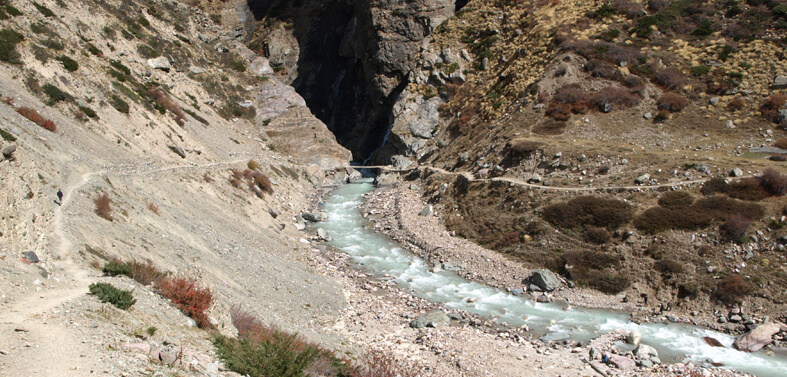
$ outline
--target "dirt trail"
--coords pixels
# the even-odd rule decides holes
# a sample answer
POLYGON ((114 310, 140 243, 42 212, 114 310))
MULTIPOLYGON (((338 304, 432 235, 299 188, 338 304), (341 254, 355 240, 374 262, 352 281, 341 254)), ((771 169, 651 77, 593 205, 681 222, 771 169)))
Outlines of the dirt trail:
MULTIPOLYGON (((401 172, 422 169, 432 170, 445 175, 459 175, 463 176, 469 181, 477 181, 481 182, 490 181, 506 182, 527 187, 544 190, 576 192, 588 192, 608 190, 627 190, 656 189, 666 187, 682 186, 704 183, 712 178, 707 178, 685 181, 665 183, 653 185, 608 186, 596 187, 583 187, 571 186, 567 187, 547 186, 527 182, 514 178, 503 177, 487 178, 476 178, 471 172, 451 171, 428 165, 421 165, 414 167, 403 169, 398 169, 390 166, 382 165, 377 166, 347 166, 343 168, 378 169, 395 172, 401 172)), ((738 177, 737 179, 742 179, 747 177, 738 177)))

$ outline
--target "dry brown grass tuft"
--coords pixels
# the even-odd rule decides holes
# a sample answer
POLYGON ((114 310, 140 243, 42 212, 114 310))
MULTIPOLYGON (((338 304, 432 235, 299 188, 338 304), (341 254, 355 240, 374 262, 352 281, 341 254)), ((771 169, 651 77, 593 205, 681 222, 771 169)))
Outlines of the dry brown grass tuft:
POLYGON ((107 220, 112 221, 113 219, 111 213, 112 213, 111 204, 111 200, 107 193, 102 193, 99 197, 94 200, 96 207, 95 212, 101 217, 107 220))
POLYGON ((744 99, 740 97, 736 97, 728 103, 727 108, 732 111, 737 111, 741 110, 746 107, 747 103, 744 99))
POLYGON ((155 213, 155 214, 160 215, 159 208, 160 207, 156 204, 152 202, 148 203, 148 209, 155 213))

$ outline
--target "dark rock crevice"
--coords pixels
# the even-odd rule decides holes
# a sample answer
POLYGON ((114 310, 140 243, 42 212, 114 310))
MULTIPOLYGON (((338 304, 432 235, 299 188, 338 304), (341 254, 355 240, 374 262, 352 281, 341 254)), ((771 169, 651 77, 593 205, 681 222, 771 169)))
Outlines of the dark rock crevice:
POLYGON ((299 52, 296 67, 283 67, 297 73, 292 80, 292 85, 305 100, 312 112, 329 127, 341 144, 352 151, 355 159, 364 160, 383 144, 391 125, 392 106, 408 82, 406 76, 417 67, 416 58, 423 42, 437 25, 452 14, 457 5, 452 1, 436 0, 247 0, 249 8, 257 22, 273 17, 293 24, 292 33, 297 41, 299 52))

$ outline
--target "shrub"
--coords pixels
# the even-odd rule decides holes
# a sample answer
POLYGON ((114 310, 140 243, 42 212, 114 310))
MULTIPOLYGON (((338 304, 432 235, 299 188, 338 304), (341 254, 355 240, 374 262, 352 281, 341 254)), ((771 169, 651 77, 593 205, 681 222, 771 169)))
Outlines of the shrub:
POLYGON ((775 123, 779 123, 781 120, 779 116, 779 111, 787 102, 787 95, 783 94, 776 93, 771 95, 764 101, 760 107, 760 110, 763 117, 768 120, 775 123))
POLYGON ((549 222, 556 226, 566 229, 578 228, 589 225, 611 229, 615 229, 629 221, 633 215, 633 211, 630 205, 624 202, 613 199, 607 199, 594 196, 581 196, 565 202, 546 206, 542 209, 542 217, 549 222))
POLYGON ((130 107, 128 103, 124 100, 118 96, 114 94, 110 96, 110 102, 113 107, 118 111, 122 113, 127 114, 130 112, 130 107))
POLYGON ((732 182, 728 184, 728 195, 733 198, 750 201, 758 201, 770 196, 768 192, 765 188, 762 182, 762 179, 754 177, 747 178, 732 182))
POLYGON ((17 108, 17 112, 33 122, 46 129, 52 132, 56 132, 56 127, 55 123, 51 120, 45 118, 41 115, 34 109, 22 106, 22 107, 17 108))
POLYGON ((604 244, 608 242, 611 238, 610 233, 606 230, 602 228, 594 227, 591 226, 587 228, 585 235, 588 242, 598 244, 604 244))
POLYGON ((164 297, 170 299, 174 306, 193 319, 200 328, 211 328, 206 311, 210 307, 213 298, 211 290, 207 288, 197 288, 195 282, 186 278, 172 277, 164 277, 156 281, 156 291, 164 297))
POLYGON ((648 8, 653 11, 657 12, 669 6, 672 2, 672 0, 648 0, 648 8))
POLYGON ((654 265, 654 269, 660 272, 665 275, 673 275, 678 274, 683 272, 683 268, 682 264, 676 261, 672 260, 663 259, 655 262, 654 265))
POLYGON ((45 84, 42 88, 44 92, 49 98, 47 104, 51 106, 58 102, 66 101, 70 101, 74 98, 71 95, 63 91, 57 87, 51 84, 45 84))
POLYGON ((526 157, 543 147, 544 144, 539 142, 525 139, 515 139, 510 142, 510 146, 509 153, 512 158, 519 158, 526 157))
POLYGON ((171 112, 175 118, 176 123, 182 127, 185 126, 186 120, 186 115, 184 111, 176 104, 168 93, 160 86, 156 86, 148 90, 148 94, 159 104, 171 112))
POLYGON ((610 169, 610 166, 607 164, 600 164, 597 170, 597 174, 601 175, 605 175, 609 173, 610 169))
POLYGON ((16 64, 20 63, 20 56, 15 48, 17 44, 24 40, 24 36, 16 31, 9 29, 2 29, 0 32, 0 61, 16 64))
POLYGON ((630 90, 617 87, 606 87, 593 95, 590 101, 599 111, 606 111, 608 106, 610 111, 628 108, 636 105, 640 103, 641 98, 630 90))
POLYGON ((159 270, 149 262, 141 262, 133 260, 125 263, 130 267, 130 277, 134 280, 143 285, 149 285, 152 283, 157 281, 165 276, 165 274, 159 270))
POLYGON ((719 301, 729 305, 737 302, 751 291, 751 284, 738 274, 732 274, 719 281, 714 291, 712 296, 719 301))
POLYGON ((130 277, 131 275, 131 266, 127 263, 121 261, 117 259, 113 259, 105 264, 102 269, 103 273, 108 276, 113 276, 122 275, 130 277))
POLYGON ((714 177, 704 183, 700 190, 702 194, 708 196, 712 195, 716 193, 729 193, 729 186, 727 182, 724 178, 714 177))
POLYGON ((707 75, 710 71, 712 67, 705 65, 698 65, 700 66, 695 66, 691 67, 690 71, 692 75, 699 76, 707 75))
POLYGON ((772 154, 767 158, 773 161, 781 161, 779 162, 787 161, 787 155, 783 154, 772 154))
POLYGON ((736 214, 729 218, 727 221, 720 225, 719 230, 723 238, 730 241, 734 241, 738 243, 744 243, 746 232, 750 224, 750 220, 739 214, 736 214))
POLYGON ((684 191, 672 191, 664 193, 659 199, 658 204, 663 207, 670 209, 680 209, 685 208, 689 206, 694 203, 694 197, 690 194, 684 191))
POLYGON ((94 283, 89 286, 89 292, 97 296, 101 302, 108 302, 122 310, 128 310, 136 301, 133 296, 131 291, 123 290, 116 288, 110 284, 106 283, 94 283))
POLYGON ((79 110, 81 111, 87 116, 91 118, 97 118, 98 115, 97 114, 94 110, 88 107, 83 106, 79 106, 79 110))
POLYGON ((746 102, 743 98, 739 97, 736 97, 728 103, 727 108, 732 111, 738 111, 742 109, 746 106, 746 102))
POLYGON ((262 190, 270 194, 273 193, 272 183, 268 177, 263 173, 259 171, 254 171, 253 176, 254 183, 262 190))
POLYGON ((565 121, 569 119, 572 113, 578 114, 585 113, 588 109, 587 102, 589 98, 586 92, 575 86, 568 86, 561 89, 553 96, 552 100, 546 110, 546 115, 551 117, 556 120, 561 121, 565 121))
POLYGON ((8 141, 13 142, 17 140, 15 136, 9 132, 6 131, 2 129, 0 129, 0 137, 2 137, 2 139, 8 141))
POLYGON ((155 214, 160 215, 159 206, 156 204, 152 202, 151 202, 149 203, 148 204, 148 209, 155 213, 155 214))
POLYGON ((615 7, 619 13, 624 14, 628 19, 633 19, 643 15, 645 12, 641 4, 637 2, 630 0, 616 0, 615 7))
POLYGON ((334 357, 332 353, 306 341, 297 335, 292 335, 273 327, 262 324, 251 314, 234 306, 231 310, 231 318, 239 333, 239 338, 230 338, 216 333, 213 342, 219 356, 230 370, 243 375, 264 376, 301 377, 308 368, 316 369, 321 366, 323 375, 333 376, 340 372, 344 375, 348 375, 343 369, 349 369, 346 363, 334 357))
POLYGON ((689 102, 687 98, 679 94, 671 92, 667 92, 660 97, 657 102, 657 108, 660 110, 665 110, 674 113, 679 112, 689 104, 689 102))
POLYGON ((61 55, 58 59, 62 63, 64 68, 69 72, 73 72, 78 70, 79 66, 77 62, 71 58, 65 55, 61 55))
POLYGON ((751 219, 760 219, 764 214, 763 208, 757 204, 743 202, 723 196, 715 196, 699 200, 688 207, 678 208, 652 207, 642 212, 634 221, 636 228, 647 233, 656 233, 671 229, 682 229, 689 230, 698 229, 709 226, 713 220, 723 221, 735 214, 740 214, 751 219))
POLYGON ((111 213, 112 212, 111 205, 111 201, 107 193, 102 193, 99 197, 94 200, 96 207, 95 212, 101 217, 107 220, 112 221, 113 219, 111 213))
POLYGON ((775 196, 779 196, 787 194, 787 175, 779 173, 773 169, 769 169, 764 172, 760 178, 761 184, 764 189, 770 194, 775 196))
POLYGON ((773 145, 778 148, 785 149, 787 149, 787 138, 783 137, 776 140, 773 145))
POLYGON ((411 360, 398 360, 391 354, 381 350, 372 350, 357 362, 357 365, 350 374, 350 377, 426 377, 433 374, 424 371, 424 366, 411 360))
POLYGON ((258 168, 259 168, 259 163, 258 163, 254 160, 249 160, 247 164, 248 169, 255 170, 258 168))
POLYGON ((47 18, 55 17, 55 13, 51 10, 43 5, 36 2, 33 2, 33 4, 39 11, 44 17, 49 17, 47 18))
POLYGON ((655 81, 659 84, 671 90, 679 89, 685 84, 686 80, 685 76, 676 68, 667 68, 658 72, 655 77, 655 81))

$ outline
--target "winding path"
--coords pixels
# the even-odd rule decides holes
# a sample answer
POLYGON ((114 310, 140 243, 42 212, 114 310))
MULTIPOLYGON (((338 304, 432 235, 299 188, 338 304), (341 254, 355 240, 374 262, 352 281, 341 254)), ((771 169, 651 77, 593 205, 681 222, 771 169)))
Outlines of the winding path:
MULTIPOLYGON (((567 187, 553 186, 546 186, 538 184, 529 183, 519 179, 506 177, 482 178, 477 178, 470 172, 455 172, 428 165, 420 165, 408 168, 399 169, 386 165, 376 165, 374 166, 346 166, 342 168, 369 169, 377 169, 395 172, 402 172, 420 169, 432 170, 445 175, 460 175, 464 177, 469 181, 488 182, 496 181, 499 182, 505 182, 527 187, 543 190, 578 192, 586 192, 616 190, 630 190, 657 189, 665 187, 685 186, 695 184, 704 183, 712 178, 706 178, 694 180, 648 185, 611 186, 595 187, 587 187, 571 186, 567 187)), ((733 179, 742 179, 747 177, 739 177, 733 179)))

